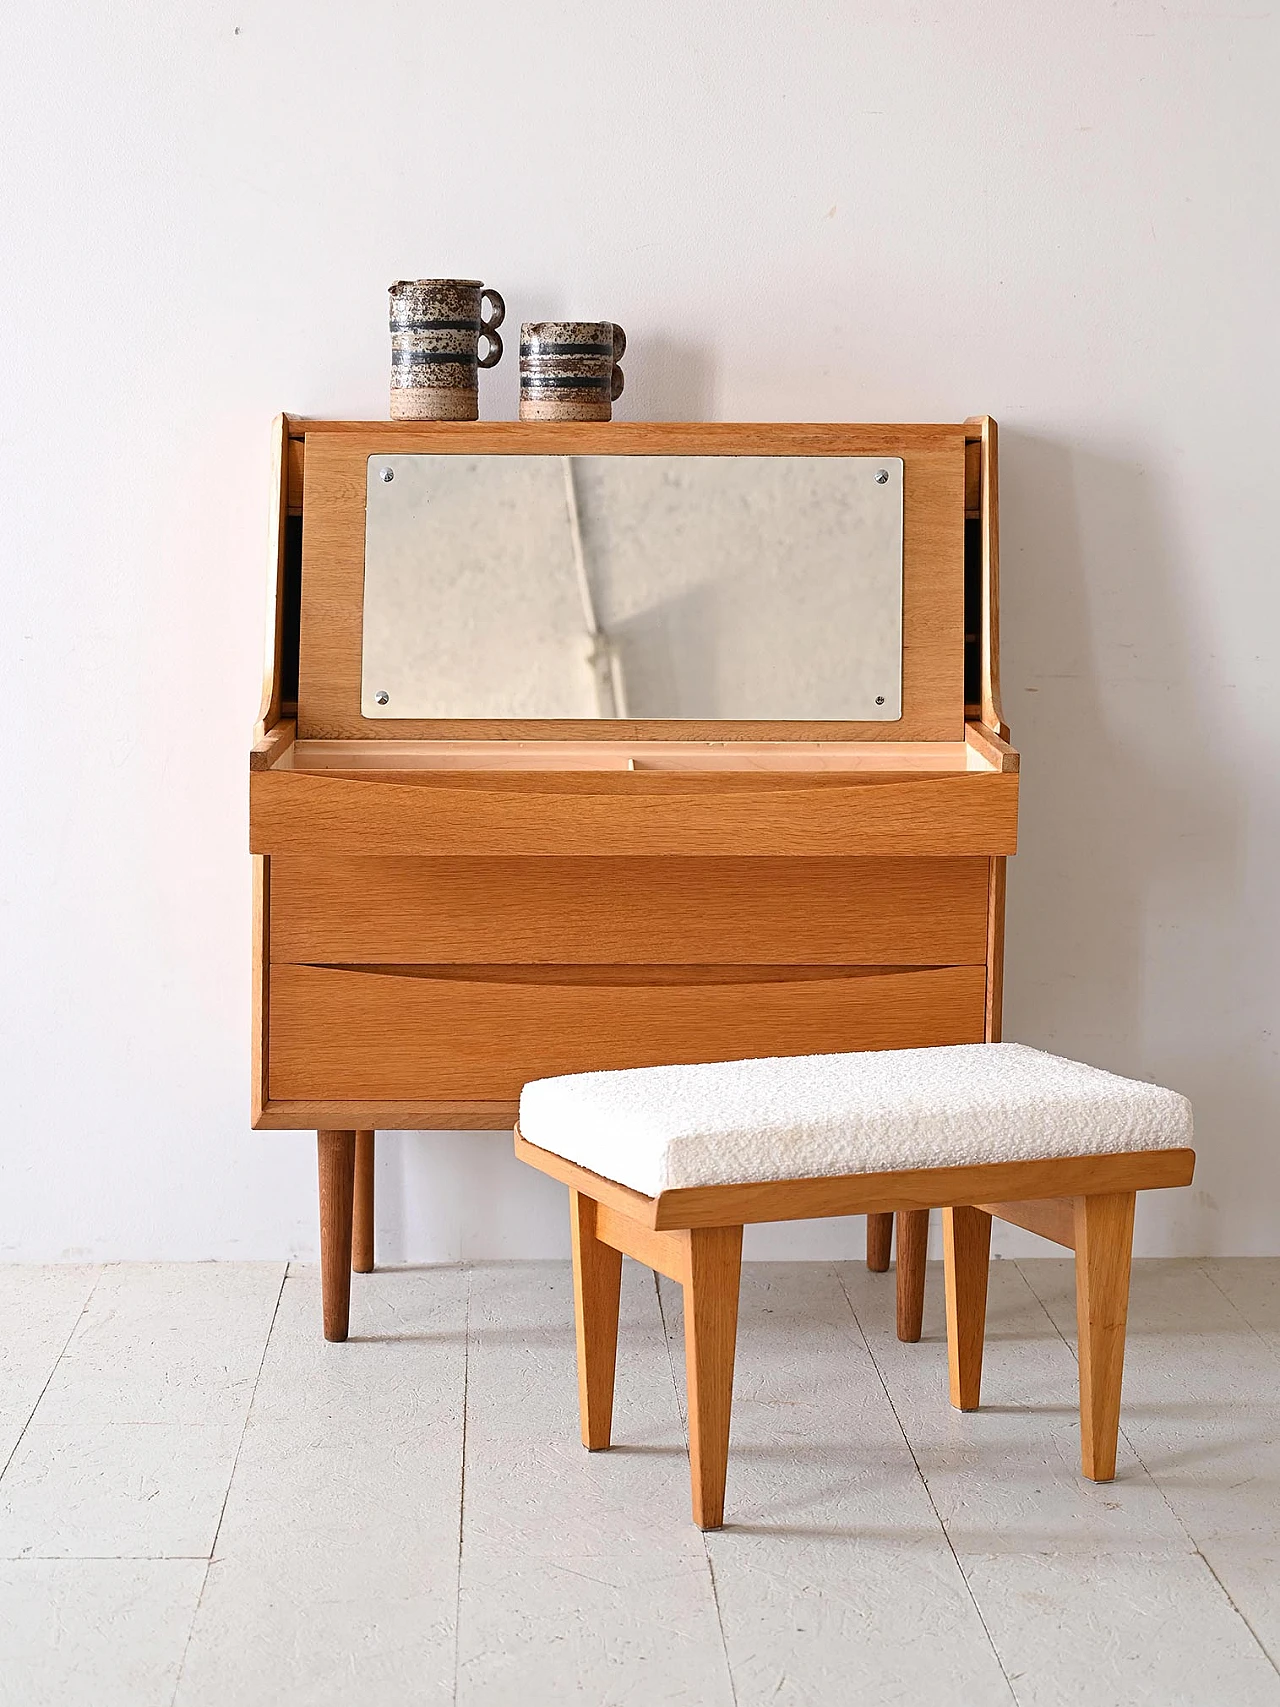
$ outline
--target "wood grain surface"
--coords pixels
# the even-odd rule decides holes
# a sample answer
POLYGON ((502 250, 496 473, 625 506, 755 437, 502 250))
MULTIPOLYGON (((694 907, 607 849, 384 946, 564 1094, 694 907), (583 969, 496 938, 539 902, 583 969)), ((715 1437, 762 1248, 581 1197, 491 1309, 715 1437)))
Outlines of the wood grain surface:
POLYGON ((515 1099, 526 1080, 579 1071, 747 1057, 982 1041, 986 971, 980 965, 906 971, 749 968, 635 968, 542 969, 506 967, 352 969, 275 963, 272 968, 269 1086, 272 1098, 397 1099, 497 1101, 515 1099))
POLYGON ((1045 1239, 1074 1250, 1075 1238, 1074 1226, 1075 1206, 1074 1199, 1044 1199, 1021 1202, 1000 1202, 984 1203, 977 1206, 993 1217, 1032 1232, 1045 1239))
POLYGON ((1082 1473, 1094 1481, 1111 1481, 1115 1472, 1128 1305, 1135 1202, 1133 1190, 1112 1184, 1110 1191, 1100 1185, 1079 1197, 1075 1207, 1075 1239, 1082 1473))
POLYGON ((680 1188, 649 1197, 612 1182, 526 1140, 516 1126, 515 1147, 517 1157, 573 1188, 615 1205, 625 1216, 660 1229, 885 1212, 908 1208, 1081 1196, 1180 1187, 1192 1182, 1196 1153, 1189 1149, 1134 1152, 727 1185, 680 1188))
POLYGON ((258 853, 614 855, 985 855, 1016 852, 1017 773, 807 775, 580 772, 565 773, 417 772, 342 774, 268 770, 250 776, 251 851, 258 853))
POLYGON ((570 1215, 581 1436, 583 1445, 590 1450, 603 1450, 610 1446, 620 1305, 621 1252, 598 1237, 597 1221, 604 1210, 592 1199, 577 1193, 570 1193, 570 1215))
POLYGON ((973 1206, 962 1205, 943 1208, 944 1259, 950 1402, 954 1407, 967 1412, 979 1407, 985 1333, 991 1229, 991 1214, 973 1206))
POLYGON ((593 740, 791 738, 960 739, 963 732, 963 536, 965 493, 965 429, 961 424, 909 426, 566 423, 306 424, 306 499, 303 517, 303 596, 300 645, 299 732, 303 737, 368 738, 589 735, 593 740), (366 468, 369 455, 414 452, 437 454, 862 455, 901 456, 904 464, 903 565, 903 717, 893 724, 849 722, 607 720, 364 719, 360 706, 366 468))
POLYGON ((283 1131, 316 1130, 346 1122, 353 1129, 365 1128, 376 1131, 510 1131, 518 1116, 518 1098, 482 1101, 461 1099, 297 1098, 275 1098, 265 1099, 252 1122, 254 1130, 283 1131))
POLYGON ((302 963, 721 963, 941 965, 982 962, 986 953, 989 861, 979 857, 948 859, 600 858, 432 858, 278 855, 272 859, 271 953, 274 960, 302 963))
POLYGON ((743 1231, 741 1226, 695 1229, 688 1234, 688 1268, 684 1286, 684 1325, 686 1360, 686 1384, 693 1521, 702 1530, 719 1528, 723 1523, 739 1301, 743 1231))

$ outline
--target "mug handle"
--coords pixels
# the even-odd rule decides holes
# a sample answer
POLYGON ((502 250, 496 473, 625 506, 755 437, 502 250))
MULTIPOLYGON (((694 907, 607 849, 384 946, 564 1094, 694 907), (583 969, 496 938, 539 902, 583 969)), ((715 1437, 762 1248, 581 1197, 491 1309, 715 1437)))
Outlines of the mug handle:
POLYGON ((501 295, 495 290, 486 288, 481 291, 482 311, 487 301, 489 312, 487 320, 482 313, 479 333, 487 340, 486 356, 478 359, 477 366, 486 369, 496 365, 503 353, 503 344, 497 330, 505 318, 505 304, 501 295))
POLYGON ((623 373, 619 364, 626 350, 627 343, 625 331, 621 326, 615 323, 613 327, 613 367, 611 381, 611 401, 617 401, 623 392, 625 381, 623 373))

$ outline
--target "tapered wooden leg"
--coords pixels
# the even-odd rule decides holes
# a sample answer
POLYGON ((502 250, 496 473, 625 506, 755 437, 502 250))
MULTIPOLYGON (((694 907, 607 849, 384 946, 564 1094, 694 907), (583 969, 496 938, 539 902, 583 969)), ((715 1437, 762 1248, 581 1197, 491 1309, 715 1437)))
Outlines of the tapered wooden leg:
POLYGON ((965 1412, 979 1407, 984 1341, 992 1216, 975 1207, 966 1206, 943 1209, 944 1258, 950 1399, 953 1406, 965 1412))
POLYGON ((897 1261, 896 1283, 897 1335, 900 1341, 917 1342, 921 1339, 930 1212, 926 1210, 898 1211, 896 1219, 897 1261))
POLYGON ((1115 1473, 1135 1202, 1135 1193, 1118 1193, 1077 1198, 1075 1208, 1076 1271, 1082 1459, 1083 1474, 1094 1481, 1110 1481, 1115 1473))
POLYGON ((894 1217, 892 1213, 873 1213, 866 1216, 866 1263, 870 1271, 880 1273, 886 1272, 890 1264, 894 1217))
POLYGON ((570 1199, 574 1292, 582 1443, 590 1450, 602 1450, 610 1446, 619 1317, 622 1253, 596 1238, 597 1202, 573 1190, 570 1199))
POLYGON ((356 1139, 355 1131, 318 1131, 320 1232, 324 1335, 327 1341, 344 1342, 348 1335, 350 1290, 352 1226, 356 1139))
POLYGON ((739 1226, 689 1230, 687 1273, 684 1282, 684 1310, 693 1521, 703 1530, 720 1528, 723 1518, 739 1296, 743 1228, 739 1226))
POLYGON ((373 1131, 358 1130, 355 1135, 355 1163, 351 1266, 355 1273, 371 1273, 374 1268, 374 1189, 375 1135, 373 1131))

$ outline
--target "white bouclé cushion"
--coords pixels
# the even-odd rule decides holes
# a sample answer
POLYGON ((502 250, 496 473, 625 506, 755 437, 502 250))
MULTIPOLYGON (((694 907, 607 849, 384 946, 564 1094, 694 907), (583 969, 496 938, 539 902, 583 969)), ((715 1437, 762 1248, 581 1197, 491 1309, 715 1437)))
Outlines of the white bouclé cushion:
POLYGON ((1184 1147, 1192 1138, 1191 1104, 1178 1093, 1015 1044, 1000 1043, 763 1059, 584 1073, 527 1083, 520 1100, 520 1130, 526 1141, 649 1196, 673 1188, 1184 1147))

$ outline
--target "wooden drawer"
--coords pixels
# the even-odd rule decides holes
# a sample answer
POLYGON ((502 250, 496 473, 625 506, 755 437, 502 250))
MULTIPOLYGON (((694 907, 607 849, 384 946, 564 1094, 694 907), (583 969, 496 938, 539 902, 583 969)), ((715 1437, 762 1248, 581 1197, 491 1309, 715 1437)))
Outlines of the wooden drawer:
POLYGON ((274 768, 250 775, 250 849, 262 854, 608 856, 943 856, 1012 854, 1016 849, 1018 774, 991 771, 806 773, 676 772, 327 771, 274 768))
POLYGON ((526 1079, 576 1071, 678 1062, 982 1041, 984 1033, 985 967, 963 966, 899 972, 793 968, 559 968, 555 972, 507 967, 346 969, 276 964, 270 972, 269 1093, 272 1099, 514 1100, 526 1079))
POLYGON ((985 858, 930 859, 532 858, 313 857, 281 854, 270 864, 270 940, 272 961, 324 963, 418 963, 924 965, 975 963, 985 959, 989 866, 985 858))

